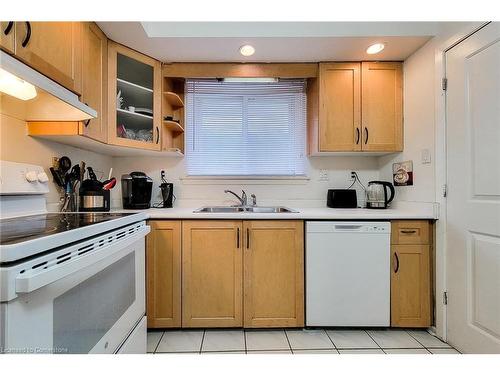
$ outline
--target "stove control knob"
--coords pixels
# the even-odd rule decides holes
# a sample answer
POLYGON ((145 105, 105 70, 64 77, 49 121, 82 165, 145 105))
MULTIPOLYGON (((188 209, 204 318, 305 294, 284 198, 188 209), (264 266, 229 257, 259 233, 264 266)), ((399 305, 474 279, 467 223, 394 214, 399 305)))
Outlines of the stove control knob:
POLYGON ((38 176, 36 171, 27 171, 25 175, 26 180, 31 183, 36 182, 38 180, 38 176))
POLYGON ((39 174, 38 172, 37 178, 40 183, 47 183, 49 179, 48 178, 47 174, 44 172, 40 172, 39 174))

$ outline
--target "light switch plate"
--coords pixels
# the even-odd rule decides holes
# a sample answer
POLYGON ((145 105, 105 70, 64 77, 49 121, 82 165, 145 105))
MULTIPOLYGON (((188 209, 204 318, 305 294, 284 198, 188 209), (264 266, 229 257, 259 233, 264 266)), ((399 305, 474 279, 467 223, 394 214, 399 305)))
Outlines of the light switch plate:
POLYGON ((422 149, 421 154, 421 163, 424 164, 430 164, 431 162, 431 154, 429 149, 422 149))

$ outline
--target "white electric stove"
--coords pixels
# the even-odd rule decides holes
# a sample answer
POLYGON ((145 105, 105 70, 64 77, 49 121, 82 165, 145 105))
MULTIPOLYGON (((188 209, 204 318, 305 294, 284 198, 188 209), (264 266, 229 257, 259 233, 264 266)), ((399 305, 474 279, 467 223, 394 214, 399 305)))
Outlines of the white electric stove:
POLYGON ((48 191, 48 179, 42 167, 33 165, 0 161, 0 353, 146 353, 145 284, 145 236, 150 230, 145 221, 145 215, 140 213, 47 213, 45 195, 48 191))

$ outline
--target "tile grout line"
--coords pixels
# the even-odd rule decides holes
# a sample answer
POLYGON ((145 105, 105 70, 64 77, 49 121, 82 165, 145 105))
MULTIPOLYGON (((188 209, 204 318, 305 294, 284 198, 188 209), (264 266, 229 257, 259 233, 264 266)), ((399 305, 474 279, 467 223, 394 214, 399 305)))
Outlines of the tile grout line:
POLYGON ((290 343, 290 341, 287 334, 286 329, 283 329, 283 330, 285 334, 285 336, 287 340, 291 353, 294 354, 292 347, 290 343))
POLYGON ((249 354, 247 352, 247 346, 246 331, 247 330, 243 329, 244 341, 244 348, 245 354, 249 354))
POLYGON ((206 329, 204 329, 203 332, 201 343, 199 351, 199 354, 203 353, 202 352, 203 345, 204 341, 205 333, 206 333, 206 329))
POLYGON ((338 354, 340 354, 339 350, 336 346, 336 345, 333 340, 329 335, 327 330, 325 329, 323 329, 323 330, 333 345, 338 354))
POLYGON ((428 349, 456 349, 447 343, 441 340, 435 336, 431 335, 429 335, 437 339, 447 345, 449 346, 447 347, 428 346, 425 345, 421 342, 409 332, 411 332, 411 330, 405 330, 408 334, 426 349, 430 352, 428 349))
POLYGON ((166 331, 164 330, 163 330, 159 340, 154 349, 153 354, 156 354, 157 352, 157 350, 166 331))
POLYGON ((365 332, 372 340, 382 351, 385 354, 387 354, 384 349, 380 346, 368 331, 369 330, 364 330, 365 332))
POLYGON ((415 337, 407 330, 405 329, 404 331, 411 337, 421 345, 423 345, 421 346, 430 353, 432 354, 427 348, 424 344, 423 344, 415 337))

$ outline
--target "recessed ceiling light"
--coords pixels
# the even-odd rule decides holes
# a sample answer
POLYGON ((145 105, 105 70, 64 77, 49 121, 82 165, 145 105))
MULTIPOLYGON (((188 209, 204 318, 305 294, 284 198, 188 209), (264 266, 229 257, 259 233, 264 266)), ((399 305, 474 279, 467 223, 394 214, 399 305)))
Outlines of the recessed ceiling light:
POLYGON ((255 53, 255 49, 253 46, 249 45, 242 45, 239 50, 241 55, 246 56, 250 56, 254 54, 255 53))
POLYGON ((380 52, 385 48, 385 44, 383 43, 375 43, 367 48, 366 52, 369 54, 375 54, 380 52))

